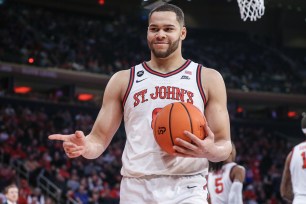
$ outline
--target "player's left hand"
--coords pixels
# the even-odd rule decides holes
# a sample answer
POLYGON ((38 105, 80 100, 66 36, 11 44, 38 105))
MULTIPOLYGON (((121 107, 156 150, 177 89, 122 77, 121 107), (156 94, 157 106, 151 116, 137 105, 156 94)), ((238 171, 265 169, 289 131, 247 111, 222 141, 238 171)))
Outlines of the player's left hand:
POLYGON ((172 148, 177 152, 173 155, 177 156, 188 157, 208 158, 213 154, 214 142, 214 134, 211 130, 207 124, 204 127, 205 131, 207 135, 204 139, 204 140, 199 139, 197 136, 188 131, 184 131, 184 133, 187 137, 191 139, 191 143, 179 138, 176 138, 174 147, 172 148))

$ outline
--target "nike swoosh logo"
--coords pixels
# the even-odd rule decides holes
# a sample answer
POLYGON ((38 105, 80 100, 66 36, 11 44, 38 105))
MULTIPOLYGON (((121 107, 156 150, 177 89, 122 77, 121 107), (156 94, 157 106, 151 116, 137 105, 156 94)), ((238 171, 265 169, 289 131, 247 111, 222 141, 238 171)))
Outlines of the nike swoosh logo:
POLYGON ((198 186, 187 186, 188 189, 191 189, 196 187, 198 186))
POLYGON ((147 79, 148 78, 143 78, 145 79, 137 80, 136 79, 136 83, 138 83, 147 79))

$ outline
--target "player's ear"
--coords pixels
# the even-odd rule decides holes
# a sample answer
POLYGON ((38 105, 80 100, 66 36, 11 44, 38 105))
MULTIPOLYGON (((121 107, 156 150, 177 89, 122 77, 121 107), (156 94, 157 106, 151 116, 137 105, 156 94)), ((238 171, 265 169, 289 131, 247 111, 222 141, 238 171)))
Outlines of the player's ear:
POLYGON ((180 36, 181 40, 184 40, 185 39, 187 34, 187 30, 185 26, 183 26, 181 32, 181 38, 180 36))

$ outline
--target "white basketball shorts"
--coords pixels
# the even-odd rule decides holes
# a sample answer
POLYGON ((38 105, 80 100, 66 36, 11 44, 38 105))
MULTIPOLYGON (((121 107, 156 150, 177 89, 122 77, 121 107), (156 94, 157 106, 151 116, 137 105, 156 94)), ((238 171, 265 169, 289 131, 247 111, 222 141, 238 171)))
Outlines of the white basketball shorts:
POLYGON ((200 174, 189 176, 148 176, 137 178, 123 177, 121 182, 120 193, 120 204, 207 204, 207 193, 206 186, 207 182, 204 175, 200 174))
POLYGON ((294 198, 292 204, 305 204, 306 202, 306 195, 294 195, 294 198))

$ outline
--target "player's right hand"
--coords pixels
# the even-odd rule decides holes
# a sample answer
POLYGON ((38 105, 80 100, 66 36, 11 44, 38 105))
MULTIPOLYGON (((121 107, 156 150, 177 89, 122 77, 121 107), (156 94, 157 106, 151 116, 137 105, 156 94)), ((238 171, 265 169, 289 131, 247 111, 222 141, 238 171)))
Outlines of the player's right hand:
POLYGON ((54 134, 49 136, 48 138, 51 140, 56 140, 63 141, 63 148, 66 154, 69 158, 73 158, 81 156, 85 151, 85 136, 83 132, 81 131, 76 131, 75 134, 66 135, 58 134, 54 134))

